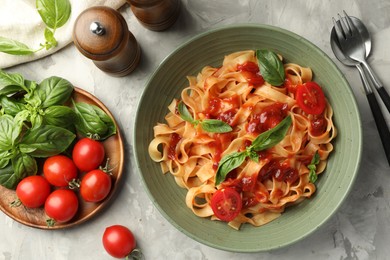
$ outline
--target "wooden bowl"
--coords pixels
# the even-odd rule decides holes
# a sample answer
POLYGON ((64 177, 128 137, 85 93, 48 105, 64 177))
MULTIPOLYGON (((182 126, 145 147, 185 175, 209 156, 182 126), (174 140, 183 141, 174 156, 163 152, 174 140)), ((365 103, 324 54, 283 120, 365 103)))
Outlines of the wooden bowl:
POLYGON ((79 198, 79 208, 77 213, 73 219, 65 223, 57 223, 52 227, 48 227, 46 223, 48 217, 45 213, 43 207, 32 209, 26 207, 22 205, 18 207, 11 207, 10 203, 17 199, 15 190, 10 190, 0 185, 0 209, 11 218, 25 225, 42 229, 61 229, 75 226, 84 222, 90 219, 102 210, 111 200, 119 185, 122 175, 124 159, 124 150, 122 137, 116 121, 111 113, 103 103, 91 94, 86 91, 79 88, 75 87, 72 97, 75 102, 84 102, 98 106, 112 118, 117 128, 117 133, 102 142, 104 146, 106 154, 106 157, 110 158, 109 164, 112 169, 112 188, 108 196, 102 201, 98 203, 94 203, 86 202, 80 198, 78 190, 76 193, 79 198))

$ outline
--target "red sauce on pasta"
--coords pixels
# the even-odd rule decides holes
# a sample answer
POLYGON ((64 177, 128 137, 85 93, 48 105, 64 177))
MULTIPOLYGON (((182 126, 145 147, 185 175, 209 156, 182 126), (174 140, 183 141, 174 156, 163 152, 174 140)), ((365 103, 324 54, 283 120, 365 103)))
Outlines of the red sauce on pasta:
POLYGON ((176 147, 178 143, 181 139, 181 137, 180 135, 176 133, 172 133, 170 139, 168 150, 168 158, 172 160, 175 160, 176 158, 176 147))
POLYGON ((259 173, 259 177, 260 181, 264 181, 265 180, 273 177, 278 181, 285 181, 290 183, 294 183, 299 177, 298 172, 296 169, 291 167, 288 163, 282 162, 276 159, 273 159, 273 160, 262 168, 259 173))
POLYGON ((278 102, 264 108, 260 113, 253 115, 252 119, 249 122, 246 128, 247 132, 257 135, 270 129, 274 127, 282 121, 287 115, 288 106, 287 104, 279 103, 278 102))
POLYGON ((215 134, 214 137, 214 141, 209 143, 209 147, 214 148, 213 161, 213 169, 216 170, 218 169, 219 162, 221 159, 223 151, 225 150, 230 143, 234 137, 231 133, 224 133, 220 134, 215 134))
POLYGON ((264 80, 262 76, 259 74, 260 70, 257 64, 249 61, 242 64, 237 65, 237 71, 241 71, 247 80, 249 84, 253 85, 255 87, 260 86, 264 84, 264 80))
POLYGON ((325 119, 323 115, 319 115, 314 118, 310 120, 310 133, 315 136, 318 136, 322 134, 326 131, 327 125, 326 119, 325 119))

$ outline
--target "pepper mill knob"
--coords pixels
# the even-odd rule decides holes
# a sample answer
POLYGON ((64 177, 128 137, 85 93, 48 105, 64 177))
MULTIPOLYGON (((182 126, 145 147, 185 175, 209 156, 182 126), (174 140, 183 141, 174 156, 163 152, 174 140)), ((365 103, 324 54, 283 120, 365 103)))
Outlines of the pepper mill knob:
POLYGON ((131 9, 139 22, 148 29, 155 31, 161 31, 166 29, 173 25, 177 19, 180 13, 180 6, 181 4, 180 0, 126 0, 131 5, 131 9))
POLYGON ((84 11, 77 17, 73 30, 73 41, 78 50, 86 57, 92 60, 97 67, 103 71, 113 76, 125 76, 134 70, 139 63, 141 50, 139 45, 133 34, 129 31, 125 20, 119 12, 109 7, 102 6, 90 7, 84 11))

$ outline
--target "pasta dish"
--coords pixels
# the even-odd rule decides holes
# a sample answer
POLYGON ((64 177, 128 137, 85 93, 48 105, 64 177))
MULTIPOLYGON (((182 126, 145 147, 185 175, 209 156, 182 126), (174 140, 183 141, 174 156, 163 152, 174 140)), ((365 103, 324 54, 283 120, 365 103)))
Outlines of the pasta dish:
POLYGON ((196 76, 188 76, 188 86, 182 90, 180 98, 172 100, 168 107, 169 111, 165 117, 165 123, 157 123, 154 128, 154 136, 149 145, 149 155, 153 161, 160 163, 163 173, 171 173, 179 186, 188 190, 185 200, 186 205, 198 216, 228 222, 228 225, 238 230, 243 223, 249 223, 255 226, 261 226, 279 217, 286 207, 311 197, 315 193, 317 176, 325 170, 328 158, 333 149, 331 142, 336 136, 337 132, 332 120, 333 111, 320 85, 314 81, 311 69, 297 64, 283 62, 283 57, 269 50, 247 50, 226 55, 220 67, 205 66, 196 76))

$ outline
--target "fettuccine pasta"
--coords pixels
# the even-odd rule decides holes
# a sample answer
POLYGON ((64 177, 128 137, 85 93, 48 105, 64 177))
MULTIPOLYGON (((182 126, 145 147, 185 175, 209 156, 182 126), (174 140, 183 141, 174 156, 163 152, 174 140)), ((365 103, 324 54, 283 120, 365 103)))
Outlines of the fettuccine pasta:
POLYGON ((261 226, 279 217, 286 207, 311 197, 316 190, 315 180, 325 169, 328 157, 334 148, 331 142, 336 136, 337 132, 332 120, 333 110, 325 97, 322 109, 306 107, 310 92, 301 94, 303 101, 299 102, 299 91, 305 91, 313 79, 312 70, 293 63, 283 64, 285 79, 281 86, 273 86, 262 77, 262 71, 255 51, 249 50, 230 54, 224 58, 222 66, 217 68, 206 65, 197 76, 188 76, 188 86, 182 90, 180 99, 173 99, 168 107, 169 111, 165 118, 166 123, 158 123, 154 128, 154 137, 149 146, 149 153, 152 160, 159 163, 163 173, 171 173, 179 186, 188 190, 185 200, 186 205, 198 216, 218 220, 212 205, 213 195, 219 190, 230 187, 239 193, 241 206, 234 219, 228 221, 230 226, 238 230, 243 223, 249 223, 255 226, 261 226), (227 173, 221 183, 216 183, 216 175, 222 158, 241 151, 250 146, 256 137, 279 124, 287 116, 291 116, 291 124, 287 132, 280 142, 270 148, 256 152, 254 159, 247 157, 239 166, 227 173), (208 119, 214 119, 224 122, 230 126, 232 130, 224 133, 208 132, 202 126, 201 122, 208 119), (179 101, 184 104, 194 121, 184 120, 178 109, 179 101), (312 109, 313 114, 307 112, 312 109))

